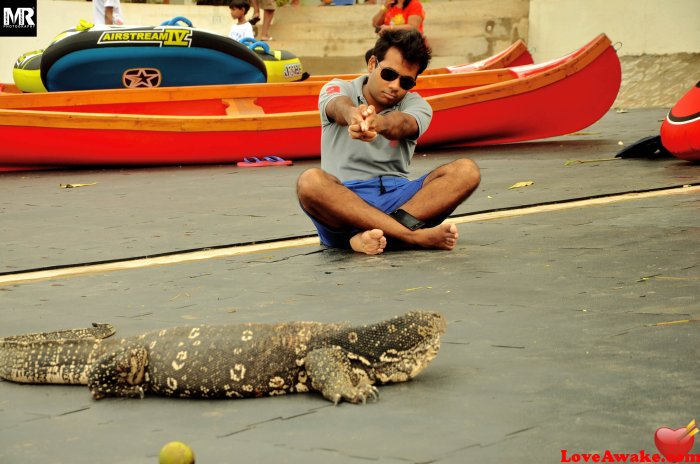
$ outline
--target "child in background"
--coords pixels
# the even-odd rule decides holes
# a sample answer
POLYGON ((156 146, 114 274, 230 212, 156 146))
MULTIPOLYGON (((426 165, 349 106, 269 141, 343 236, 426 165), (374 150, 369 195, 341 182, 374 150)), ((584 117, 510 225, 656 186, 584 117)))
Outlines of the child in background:
POLYGON ((234 21, 229 33, 229 37, 237 41, 241 41, 244 37, 254 38, 253 28, 246 18, 246 15, 250 8, 250 4, 248 0, 232 0, 229 5, 230 13, 234 21))
POLYGON ((124 23, 121 13, 120 0, 93 0, 94 24, 97 25, 123 25, 124 23))

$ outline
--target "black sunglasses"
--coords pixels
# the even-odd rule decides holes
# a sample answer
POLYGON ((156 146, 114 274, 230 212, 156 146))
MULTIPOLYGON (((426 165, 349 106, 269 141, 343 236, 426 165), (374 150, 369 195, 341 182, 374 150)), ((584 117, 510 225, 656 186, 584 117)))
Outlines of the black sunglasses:
POLYGON ((377 66, 380 70, 380 75, 382 79, 388 82, 392 82, 398 78, 399 80, 399 84, 402 89, 407 91, 415 87, 416 83, 415 79, 409 76, 404 75, 400 75, 397 71, 392 68, 388 67, 382 67, 379 62, 379 61, 375 56, 377 66))

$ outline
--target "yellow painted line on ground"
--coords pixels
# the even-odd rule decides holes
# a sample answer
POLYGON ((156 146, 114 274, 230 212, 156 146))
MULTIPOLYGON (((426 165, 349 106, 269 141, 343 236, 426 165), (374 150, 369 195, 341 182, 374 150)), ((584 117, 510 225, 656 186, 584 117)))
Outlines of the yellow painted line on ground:
MULTIPOLYGON (((299 247, 320 246, 317 236, 293 239, 281 240, 259 244, 240 245, 223 248, 175 254, 158 257, 136 259, 100 264, 93 264, 46 270, 23 272, 0 276, 0 286, 12 285, 91 274, 98 274, 117 271, 175 264, 229 257, 299 247)), ((446 222, 460 224, 502 219, 579 208, 604 205, 626 201, 640 200, 671 195, 700 193, 700 186, 688 186, 638 193, 629 193, 583 200, 528 207, 450 218, 446 222)))
POLYGON ((679 194, 691 194, 700 192, 700 186, 686 186, 638 193, 629 193, 613 195, 603 197, 581 200, 558 203, 498 211, 453 218, 449 218, 446 222, 457 224, 501 219, 522 216, 526 215, 560 211, 570 209, 604 205, 626 201, 639 200, 679 194))
POLYGON ((19 273, 0 276, 0 286, 23 283, 89 274, 97 274, 109 272, 158 266, 236 256, 283 249, 287 248, 320 245, 317 237, 283 240, 259 244, 254 244, 175 254, 158 257, 136 259, 100 264, 93 264, 19 273))

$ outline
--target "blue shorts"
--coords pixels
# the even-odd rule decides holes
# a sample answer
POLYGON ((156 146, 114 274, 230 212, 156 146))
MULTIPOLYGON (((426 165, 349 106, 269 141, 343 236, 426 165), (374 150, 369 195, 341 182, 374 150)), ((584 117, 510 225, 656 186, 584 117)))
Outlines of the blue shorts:
MULTIPOLYGON (((367 180, 343 182, 343 184, 369 204, 388 214, 398 209, 407 202, 422 188, 424 180, 428 174, 412 181, 402 177, 392 176, 383 176, 367 180)), ((353 236, 362 231, 361 229, 348 229, 338 230, 328 227, 309 215, 317 230, 321 243, 326 246, 337 248, 350 248, 349 241, 353 236)), ((433 223, 441 223, 446 218, 442 217, 428 222, 433 223)))

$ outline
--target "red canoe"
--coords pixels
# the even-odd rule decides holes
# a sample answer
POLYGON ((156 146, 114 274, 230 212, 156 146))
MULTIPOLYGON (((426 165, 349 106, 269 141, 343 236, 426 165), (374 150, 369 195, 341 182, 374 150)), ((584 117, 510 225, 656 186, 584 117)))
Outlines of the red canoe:
POLYGON ((661 126, 660 133, 662 145, 677 158, 694 161, 700 161, 700 81, 695 86, 688 91, 674 106, 668 114, 661 126))
MULTIPOLYGON (((10 170, 78 166, 129 166, 233 163, 249 156, 277 155, 289 159, 314 158, 320 155, 320 119, 316 106, 322 80, 296 83, 46 93, 42 94, 3 95, 0 101, 0 169, 10 170)), ((541 64, 466 73, 441 74, 421 76, 416 91, 423 95, 434 109, 434 117, 429 129, 419 141, 421 147, 441 145, 481 145, 530 140, 566 134, 586 127, 599 119, 610 108, 619 90, 621 74, 619 60, 607 37, 602 34, 581 49, 564 57, 541 64)))

